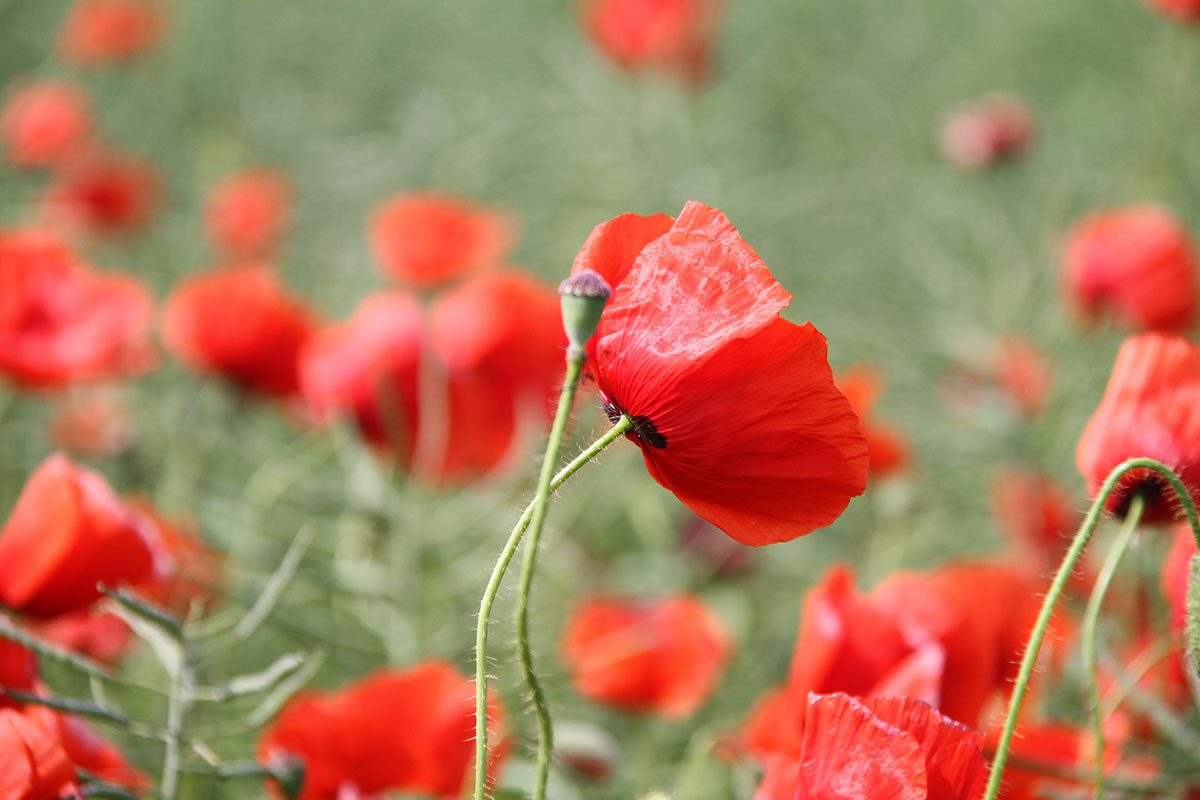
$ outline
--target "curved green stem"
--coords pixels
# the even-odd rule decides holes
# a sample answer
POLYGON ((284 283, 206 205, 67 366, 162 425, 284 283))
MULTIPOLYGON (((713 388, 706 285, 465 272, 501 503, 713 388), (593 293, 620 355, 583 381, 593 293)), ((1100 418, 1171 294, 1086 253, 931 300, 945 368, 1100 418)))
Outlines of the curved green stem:
MULTIPOLYGON (((489 623, 492 609, 500 584, 532 518, 535 503, 531 502, 521 514, 498 558, 481 600, 476 632, 476 748, 474 800, 483 800, 486 789, 488 750, 486 673, 489 623)), ((632 421, 624 415, 616 424, 557 473, 549 484, 551 494, 609 445, 632 428, 632 421)))
POLYGON ((515 617, 516 638, 520 664, 524 680, 529 691, 537 723, 538 737, 537 762, 532 800, 544 800, 553 750, 553 726, 544 691, 535 672, 529 639, 528 620, 528 605, 541 537, 550 502, 550 487, 554 465, 558 461, 561 444, 584 360, 582 355, 574 356, 568 350, 566 376, 554 424, 551 430, 535 496, 522 563, 515 617))
POLYGON ((1106 478, 1062 562, 1046 596, 1033 629, 1020 666, 1008 712, 995 755, 983 800, 997 800, 1016 727, 1042 644, 1049 627, 1051 617, 1066 584, 1077 566, 1081 556, 1097 527, 1107 500, 1123 477, 1129 472, 1140 469, 1150 470, 1169 484, 1183 508, 1197 542, 1200 547, 1200 522, 1195 505, 1186 487, 1176 473, 1160 462, 1149 458, 1134 458, 1121 463, 1106 478))
POLYGON ((1104 712, 1097 674, 1097 628, 1103 603, 1114 576, 1137 530, 1145 505, 1144 499, 1141 494, 1134 494, 1124 522, 1101 569, 1089 598, 1082 625, 1082 649, 1085 677, 1092 703, 1091 716, 1095 754, 1094 775, 1095 798, 1103 798, 1105 786, 1105 754, 1104 712))

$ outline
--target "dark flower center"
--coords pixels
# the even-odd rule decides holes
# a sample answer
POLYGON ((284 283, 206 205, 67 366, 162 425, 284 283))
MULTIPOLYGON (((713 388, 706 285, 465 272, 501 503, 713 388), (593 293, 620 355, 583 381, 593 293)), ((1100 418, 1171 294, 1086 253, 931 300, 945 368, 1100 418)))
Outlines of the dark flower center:
MULTIPOLYGON (((658 431, 654 423, 649 417, 629 415, 633 425, 630 435, 645 445, 659 449, 665 449, 667 445, 667 437, 658 431)), ((605 400, 603 408, 610 422, 616 424, 625 413, 615 402, 605 400)))

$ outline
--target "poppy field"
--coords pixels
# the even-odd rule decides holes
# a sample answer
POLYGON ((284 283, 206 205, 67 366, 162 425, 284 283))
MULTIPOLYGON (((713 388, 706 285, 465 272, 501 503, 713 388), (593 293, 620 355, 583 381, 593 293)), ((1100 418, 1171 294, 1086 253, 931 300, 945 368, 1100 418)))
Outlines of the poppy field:
POLYGON ((682 0, 341 0, 0 0, 0 800, 253 798, 499 800, 1030 800, 1200 797, 1200 287, 1199 4, 1194 0, 1006 0, 1002 4, 682 0))

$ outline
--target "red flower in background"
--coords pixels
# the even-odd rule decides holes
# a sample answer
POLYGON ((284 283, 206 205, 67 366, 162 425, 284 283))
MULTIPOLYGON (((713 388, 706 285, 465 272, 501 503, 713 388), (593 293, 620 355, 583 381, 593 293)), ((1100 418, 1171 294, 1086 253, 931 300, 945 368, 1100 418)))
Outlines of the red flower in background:
POLYGON ((54 412, 50 422, 50 438, 55 447, 75 456, 113 457, 128 452, 135 438, 135 429, 127 397, 113 386, 89 386, 68 392, 55 398, 54 412))
MULTIPOLYGON (((954 720, 976 726, 991 703, 1007 692, 1040 606, 1041 582, 1000 564, 955 564, 925 574, 901 573, 890 577, 865 596, 855 591, 849 570, 836 568, 806 596, 788 683, 762 698, 741 735, 745 748, 762 762, 781 756, 794 757, 799 753, 805 731, 804 710, 809 693, 843 692, 866 697, 906 696, 926 701, 954 720)), ((1054 619, 1051 640, 1070 631, 1070 622, 1061 614, 1054 619)))
POLYGON ((890 426, 876 422, 873 418, 873 411, 884 382, 882 374, 872 366, 860 365, 837 376, 836 381, 837 388, 845 395, 854 413, 858 416, 870 455, 870 475, 874 478, 884 478, 902 473, 907 469, 910 460, 908 443, 900 432, 890 426))
POLYGON ((89 235, 105 236, 134 234, 147 225, 158 209, 161 192, 158 170, 150 160, 98 150, 94 150, 66 162, 61 166, 45 196, 44 203, 47 217, 54 224, 89 235))
POLYGON ((299 390, 298 363, 299 352, 315 328, 314 316, 303 302, 290 294, 266 264, 245 264, 212 270, 186 279, 176 287, 164 306, 162 326, 163 342, 171 354, 193 370, 219 375, 246 391, 270 397, 288 398, 299 390))
MULTIPOLYGON (((1195 500, 1197 492, 1192 483, 1200 466, 1200 348, 1183 338, 1151 333, 1128 337, 1119 349, 1104 396, 1083 432, 1076 451, 1077 465, 1094 497, 1111 471, 1126 459, 1147 456, 1160 461, 1180 475, 1195 500)), ((1157 474, 1145 469, 1127 473, 1105 503, 1109 513, 1124 515, 1135 492, 1142 492, 1146 503, 1143 520, 1153 523, 1169 522, 1179 516, 1179 505, 1171 489, 1157 474)))
POLYGON ((278 247, 286 229, 291 202, 291 190, 287 181, 275 171, 259 169, 235 174, 216 185, 210 193, 205 206, 205 226, 209 237, 222 259, 237 260, 254 259, 271 256, 278 247))
POLYGON ((58 238, 47 232, 29 229, 0 229, 0 373, 24 387, 54 387, 97 378, 125 375, 145 369, 154 361, 148 340, 152 308, 149 293, 137 279, 115 273, 100 273, 82 264, 58 238))
POLYGON ((1068 296, 1085 320, 1091 320, 1103 312, 1109 312, 1119 324, 1137 330, 1180 332, 1190 329, 1195 320, 1197 304, 1197 259, 1191 235, 1165 210, 1152 205, 1100 212, 1087 217, 1074 227, 1068 236, 1063 263, 1064 286, 1068 296))
MULTIPOLYGON (((305 781, 300 800, 336 800, 350 796, 372 796, 389 790, 433 795, 441 800, 456 800, 461 797, 474 756, 474 685, 445 662, 429 661, 408 669, 384 671, 332 694, 311 693, 292 699, 259 741, 258 752, 265 764, 285 759, 299 759, 305 764, 305 781)), ((489 702, 489 727, 494 741, 503 736, 503 715, 498 703, 489 702)), ((488 772, 494 776, 503 761, 504 747, 493 748, 488 772)))
POLYGON ((510 222, 496 212, 472 206, 468 201, 454 196, 431 193, 411 193, 392 197, 378 206, 370 220, 369 238, 377 262, 388 276, 421 287, 430 287, 449 282, 475 270, 498 265, 511 247, 513 237, 510 222))
POLYGON ((718 0, 584 0, 582 7, 582 16, 585 29, 596 46, 619 67, 634 71, 655 69, 678 74, 686 79, 695 80, 702 77, 708 65, 721 5, 718 0))
POLYGON ((1148 0, 1149 4, 1166 15, 1182 22, 1195 22, 1200 20, 1200 0, 1148 0))
POLYGON ((957 110, 946 119, 940 131, 940 143, 942 152, 947 161, 960 168, 974 170, 986 169, 1001 161, 1013 158, 1025 152, 1032 142, 1035 131, 1033 115, 1024 100, 1013 94, 996 93, 986 96, 957 110))
POLYGON ((1180 523, 1176 527, 1170 548, 1164 560, 1160 577, 1160 585, 1169 610, 1171 630, 1182 633, 1186 629, 1187 611, 1187 598, 1192 559, 1198 552, 1190 526, 1186 523, 1180 523))
POLYGON ((103 738, 89 725, 80 718, 64 714, 57 714, 58 736, 68 757, 75 767, 103 781, 135 790, 145 789, 151 784, 145 774, 131 766, 120 751, 112 744, 103 738))
POLYGON ((729 657, 729 638, 719 618, 696 598, 682 595, 652 600, 605 598, 589 600, 573 611, 564 634, 562 650, 576 689, 591 701, 627 710, 673 718, 691 716, 707 699, 719 681, 729 657))
POLYGON ((101 475, 75 465, 64 456, 56 455, 45 461, 28 479, 0 535, 0 603, 33 616, 52 616, 89 606, 101 596, 96 587, 101 582, 112 585, 134 584, 152 577, 155 567, 155 551, 145 519, 116 496, 101 475))
POLYGON ((837 390, 827 361, 825 339, 811 324, 797 325, 778 316, 791 298, 722 213, 691 201, 677 218, 625 214, 595 228, 576 258, 573 270, 594 269, 614 288, 591 346, 589 363, 611 419, 627 413, 637 425, 630 438, 640 446, 650 474, 692 510, 744 544, 759 545, 791 540, 831 523, 865 487, 869 451, 847 399, 837 390))
POLYGON ((158 45, 166 33, 166 14, 164 6, 157 0, 76 0, 60 34, 59 49, 64 58, 73 63, 85 65, 110 64, 129 60, 158 45))
POLYGON ((808 722, 801 751, 796 758, 772 761, 754 800, 843 800, 873 798, 898 798, 902 800, 966 800, 980 796, 986 769, 983 756, 984 735, 941 715, 932 706, 915 699, 898 697, 861 699, 842 694, 808 695, 805 712, 808 722))
POLYGON ((92 117, 88 97, 82 89, 70 82, 51 79, 42 79, 23 86, 11 96, 0 112, 0 139, 3 143, 9 163, 20 168, 38 168, 54 166, 73 154, 86 143, 92 131, 92 117))
POLYGON ((997 385, 1009 399, 1017 411, 1027 418, 1034 418, 1046 408, 1052 384, 1052 370, 1044 354, 1031 342, 1020 334, 1009 334, 999 341, 995 356, 994 374, 997 385))
POLYGON ((1016 469, 1006 469, 998 474, 993 484, 992 496, 994 516, 1005 539, 1023 554, 1022 561, 1031 565, 1036 572, 1050 574, 1060 562, 1081 520, 1082 515, 1066 490, 1051 477, 1016 469))
POLYGON ((75 769, 60 741, 57 728, 57 715, 48 709, 39 707, 29 707, 22 709, 0 708, 0 798, 7 800, 57 800, 75 787, 75 769))
MULTIPOLYGON (((28 692, 33 690, 37 685, 38 671, 37 659, 33 653, 24 647, 6 639, 0 639, 0 689, 15 689, 28 692)), ((7 699, 0 693, 0 708, 8 704, 7 699)))
POLYGON ((511 460, 526 430, 544 427, 549 418, 549 403, 561 380, 563 338, 555 293, 519 272, 497 271, 475 276, 437 299, 426 320, 416 299, 405 293, 379 294, 364 301, 348 322, 328 326, 317 334, 302 353, 301 370, 305 396, 318 415, 351 414, 365 438, 419 476, 436 483, 456 482, 495 472, 511 460))

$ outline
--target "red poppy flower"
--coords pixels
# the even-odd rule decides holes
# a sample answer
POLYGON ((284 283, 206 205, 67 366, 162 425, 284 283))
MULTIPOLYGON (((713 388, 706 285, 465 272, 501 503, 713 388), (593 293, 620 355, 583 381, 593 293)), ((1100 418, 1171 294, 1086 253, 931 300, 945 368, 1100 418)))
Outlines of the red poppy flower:
POLYGON ((929 704, 908 697, 861 699, 842 694, 810 695, 807 700, 807 725, 802 750, 797 758, 772 761, 754 800, 833 800, 841 798, 900 798, 904 800, 967 800, 981 796, 986 769, 983 754, 984 735, 942 715, 929 704))
POLYGON ((702 77, 708 65, 720 9, 719 0, 585 0, 582 6, 582 16, 585 29, 596 46, 619 67, 634 71, 651 68, 678 74, 686 79, 695 80, 702 77))
POLYGON ((1001 161, 1018 156, 1028 149, 1034 136, 1034 118, 1026 103, 1019 96, 998 93, 986 96, 957 110, 945 120, 940 133, 940 142, 943 155, 952 164, 963 169, 978 170, 988 168, 1001 161))
MULTIPOLYGON (((292 700, 259 742, 258 753, 265 763, 298 758, 305 765, 305 778, 300 800, 335 800, 349 796, 373 795, 390 790, 432 795, 443 800, 456 800, 461 797, 474 756, 474 684, 445 662, 429 661, 408 669, 384 671, 332 694, 309 693, 292 700)), ((489 725, 494 742, 502 738, 503 717, 499 704, 489 701, 489 725)), ((494 777, 503 759, 504 747, 493 748, 488 772, 494 777)))
POLYGON ((214 187, 208 198, 205 209, 205 222, 208 235, 222 258, 234 260, 254 259, 272 255, 278 246, 287 225, 291 196, 290 186, 282 176, 270 170, 261 169, 243 172, 229 177, 214 187))
POLYGON ((179 360, 196 371, 215 373, 247 391, 271 397, 286 398, 299 391, 298 354, 315 327, 314 316, 302 301, 288 293, 271 268, 263 264, 246 264, 216 269, 187 279, 177 286, 166 302, 163 313, 162 334, 165 346, 179 360))
POLYGON ((387 275, 420 287, 430 287, 452 281, 471 271, 498 265, 512 245, 511 225, 504 217, 492 211, 474 207, 465 199, 434 193, 412 193, 393 197, 381 204, 371 217, 369 237, 377 261, 387 275))
POLYGON ((1200 0, 1148 0, 1150 5, 1170 17, 1183 22, 1195 22, 1200 20, 1200 0))
POLYGON ((10 163, 20 168, 41 168, 55 165, 74 153, 87 141, 92 129, 92 119, 89 101, 83 90, 74 84, 62 80, 45 79, 25 85, 13 94, 0 112, 0 139, 3 143, 10 163))
POLYGON ((0 374, 25 387, 51 387, 104 377, 125 375, 145 369, 154 362, 148 339, 152 308, 149 293, 136 279, 115 273, 99 273, 79 262, 58 238, 44 231, 0 229, 0 374))
POLYGON ((590 600, 574 610, 564 634, 562 650, 576 689, 593 702, 633 711, 679 719, 691 715, 706 701, 721 677, 729 656, 729 638, 719 618, 695 597, 681 595, 652 600, 602 598, 590 600))
POLYGON ((305 396, 317 414, 351 413, 367 441, 393 454, 399 464, 435 484, 460 481, 495 472, 512 460, 529 429, 545 426, 549 418, 549 399, 557 390, 562 374, 562 337, 557 298, 552 291, 518 272, 497 271, 475 276, 437 300, 425 321, 416 299, 404 293, 388 293, 365 299, 348 322, 329 326, 315 336, 300 360, 305 396))
POLYGON ((134 641, 132 632, 123 620, 111 612, 98 612, 97 607, 93 606, 59 614, 29 626, 38 635, 65 648, 106 664, 116 664, 134 641))
POLYGON ((835 566, 822 582, 806 594, 788 683, 767 694, 756 707, 742 734, 745 748, 762 760, 779 755, 799 755, 804 735, 805 708, 810 693, 845 692, 861 696, 908 696, 938 704, 945 673, 946 652, 943 644, 931 634, 902 620, 898 607, 878 603, 856 591, 849 568, 835 566))
POLYGON ((994 374, 998 386, 1009 399, 1016 410, 1027 418, 1034 418, 1046 407, 1052 383, 1052 371, 1043 353, 1031 342, 1020 334, 1009 334, 1000 341, 995 354, 994 374))
POLYGON ((836 380, 837 387, 846 397, 860 421, 870 454, 870 475, 875 478, 882 478, 903 473, 907 468, 910 461, 908 444, 903 435, 891 426, 879 423, 873 419, 873 410, 883 386, 883 376, 873 367, 862 365, 840 374, 836 380))
POLYGON ((1197 299, 1197 258, 1191 236, 1166 210, 1151 205, 1095 213, 1077 224, 1068 236, 1063 263, 1064 287, 1069 297, 1086 321, 1104 312, 1110 312, 1118 323, 1133 329, 1180 332, 1190 329, 1196 317, 1197 299))
POLYGON ((164 6, 156 0, 77 0, 66 20, 60 36, 59 48, 64 58, 74 63, 88 65, 115 63, 131 59, 158 45, 166 33, 166 15, 164 6))
POLYGON ((75 770, 58 737, 56 714, 47 708, 28 707, 23 709, 0 708, 0 798, 7 800, 57 800, 74 788, 75 770))
POLYGON ((1049 575, 1060 563, 1073 535, 1078 528, 1082 516, 1065 489, 1052 478, 1018 469, 1006 469, 995 477, 992 494, 994 516, 1006 540, 1022 554, 1022 561, 1031 565, 1035 571, 1049 575))
POLYGON ((865 487, 869 451, 847 399, 836 389, 827 360, 825 339, 811 324, 797 325, 778 317, 791 298, 722 213, 694 201, 687 204, 676 221, 665 215, 645 217, 627 214, 596 227, 576 258, 574 270, 594 269, 614 288, 591 345, 590 365, 610 417, 628 413, 637 426, 630 438, 640 446, 650 474, 696 513, 744 544, 759 545, 791 540, 831 523, 865 487))
MULTIPOLYGON (((1134 457, 1151 457, 1164 463, 1182 477, 1194 499, 1198 496, 1193 483, 1200 461, 1200 348, 1185 339, 1157 334, 1144 334, 1127 338, 1119 349, 1105 394, 1081 436, 1076 453, 1077 465, 1094 496, 1110 473, 1119 463, 1134 457)), ((1123 516, 1135 492, 1142 492, 1146 503, 1143 519, 1147 522, 1168 522, 1176 518, 1180 510, 1171 489, 1157 475, 1145 469, 1127 473, 1105 504, 1109 512, 1123 516)))
POLYGON ((101 582, 111 585, 140 582, 152 575, 155 567, 151 536, 142 517, 116 496, 101 475, 75 465, 64 456, 56 455, 45 461, 29 478, 0 535, 0 603, 34 616, 53 616, 90 605, 101 596, 96 587, 101 582))
POLYGON ((212 603, 215 591, 220 587, 224 556, 205 543, 191 521, 184 519, 172 519, 163 515, 145 498, 134 498, 129 504, 145 520, 156 557, 156 570, 148 579, 135 587, 144 594, 184 617, 194 605, 204 608, 212 603))
POLYGON ((89 235, 126 235, 135 233, 147 225, 158 210, 161 192, 159 174, 153 163, 140 157, 122 155, 101 150, 93 150, 62 164, 45 196, 44 204, 47 217, 54 224, 89 235))
MULTIPOLYGON (((31 692, 36 685, 38 676, 37 667, 37 660, 33 653, 24 647, 11 641, 0 639, 0 689, 8 688, 31 692)), ((0 707, 6 704, 5 698, 0 694, 0 707)))
POLYGON ((1173 631, 1182 632, 1186 629, 1187 611, 1187 598, 1192 559, 1198 552, 1189 524, 1181 523, 1176 526, 1170 548, 1164 561, 1160 577, 1162 591, 1167 603, 1170 615, 1170 626, 1173 631))

